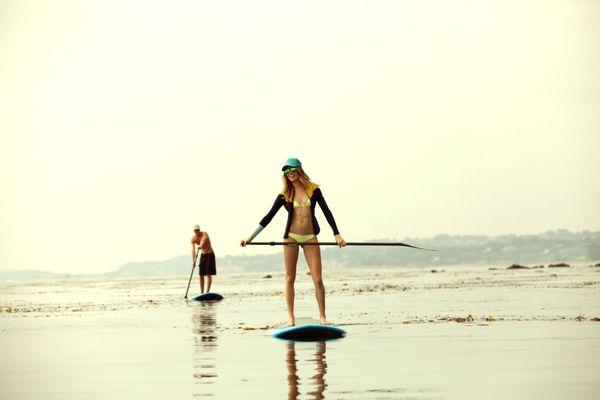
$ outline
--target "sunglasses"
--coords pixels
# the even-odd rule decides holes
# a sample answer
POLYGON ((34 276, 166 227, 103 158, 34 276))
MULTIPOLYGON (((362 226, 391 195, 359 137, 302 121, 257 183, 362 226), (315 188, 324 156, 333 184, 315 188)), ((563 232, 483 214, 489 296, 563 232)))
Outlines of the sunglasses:
POLYGON ((283 171, 285 175, 286 174, 293 173, 297 171, 299 169, 295 167, 289 167, 287 168, 283 171))

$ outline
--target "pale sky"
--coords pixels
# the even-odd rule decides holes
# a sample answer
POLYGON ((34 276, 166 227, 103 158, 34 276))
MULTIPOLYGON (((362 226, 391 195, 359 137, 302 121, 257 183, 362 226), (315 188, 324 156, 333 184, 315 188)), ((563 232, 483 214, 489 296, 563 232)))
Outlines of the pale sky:
MULTIPOLYGON (((300 157, 311 179, 320 184, 345 240, 451 234, 539 233, 549 229, 600 230, 600 2, 588 1, 271 1, 1 1, 0 8, 0 269, 40 269, 71 273, 111 271, 128 261, 161 260, 188 253, 194 222, 210 232, 216 254, 256 254, 274 249, 239 248, 238 241, 253 231, 281 188, 280 167, 288 156, 300 157)), ((283 209, 259 239, 279 240, 283 234, 286 213, 283 209)), ((332 233, 320 212, 321 240, 332 240, 332 233)))

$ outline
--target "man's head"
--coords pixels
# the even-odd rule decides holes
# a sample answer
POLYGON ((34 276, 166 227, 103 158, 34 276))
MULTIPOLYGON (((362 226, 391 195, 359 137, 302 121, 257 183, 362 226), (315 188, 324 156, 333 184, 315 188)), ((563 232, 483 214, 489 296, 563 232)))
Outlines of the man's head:
POLYGON ((200 226, 197 224, 195 224, 193 228, 194 233, 199 234, 200 232, 200 226))

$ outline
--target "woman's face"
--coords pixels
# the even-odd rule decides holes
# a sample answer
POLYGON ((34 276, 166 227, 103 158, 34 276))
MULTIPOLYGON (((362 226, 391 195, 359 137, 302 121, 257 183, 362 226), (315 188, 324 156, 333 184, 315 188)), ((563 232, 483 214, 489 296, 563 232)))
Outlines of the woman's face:
POLYGON ((298 174, 296 169, 291 169, 286 175, 289 181, 292 182, 296 181, 298 178, 298 174))

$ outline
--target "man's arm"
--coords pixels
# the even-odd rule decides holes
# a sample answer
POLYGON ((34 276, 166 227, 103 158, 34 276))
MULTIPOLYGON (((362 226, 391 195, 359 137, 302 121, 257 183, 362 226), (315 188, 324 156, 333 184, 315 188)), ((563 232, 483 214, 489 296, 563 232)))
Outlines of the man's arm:
POLYGON ((194 266, 195 262, 196 254, 195 244, 192 238, 191 243, 191 251, 192 263, 194 266))

